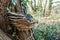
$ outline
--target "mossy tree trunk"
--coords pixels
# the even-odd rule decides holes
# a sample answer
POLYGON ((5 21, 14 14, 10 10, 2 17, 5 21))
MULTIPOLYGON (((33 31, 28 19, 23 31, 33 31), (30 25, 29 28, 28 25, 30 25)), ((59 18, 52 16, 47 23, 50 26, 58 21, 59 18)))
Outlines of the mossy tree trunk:
MULTIPOLYGON (((29 29, 31 30, 25 31, 20 31, 18 32, 18 36, 20 40, 34 40, 33 34, 33 30, 29 29)), ((17 8, 18 14, 20 12, 21 14, 21 11, 24 15, 25 11, 24 13, 25 10, 22 8, 21 3, 18 3, 22 1, 18 0, 17 4, 17 8)), ((17 28, 17 30, 18 30, 18 29, 17 28)))
MULTIPOLYGON (((6 13, 7 13, 6 9, 7 5, 8 7, 11 1, 9 0, 0 0, 0 29, 4 30, 6 32, 9 25, 8 20, 6 13)), ((34 40, 33 33, 34 32, 30 32, 33 30, 28 30, 30 31, 19 31, 18 34, 19 40, 34 40)), ((21 8, 20 10, 21 5, 20 7, 18 2, 17 8, 17 12, 21 13, 19 12, 23 11, 24 12, 21 8), (19 7, 18 8, 18 6, 19 6, 19 7)), ((13 11, 12 10, 12 12, 13 12, 13 11)), ((17 28, 17 30, 18 30, 18 29, 17 28)))

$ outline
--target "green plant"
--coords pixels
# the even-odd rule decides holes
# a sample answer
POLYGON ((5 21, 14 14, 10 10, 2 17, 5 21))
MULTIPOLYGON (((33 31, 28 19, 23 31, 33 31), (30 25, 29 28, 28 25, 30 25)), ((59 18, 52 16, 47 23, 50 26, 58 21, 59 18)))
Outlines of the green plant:
MULTIPOLYGON (((39 27, 35 29, 34 28, 34 32, 35 40, 55 40, 57 34, 57 30, 55 25, 46 25, 45 23, 45 28, 41 29, 42 26, 40 25, 38 26, 41 26, 39 30, 39 27)), ((44 25, 44 24, 43 23, 43 25, 44 25)))
POLYGON ((27 13, 28 6, 27 5, 28 0, 21 0, 23 9, 24 9, 25 13, 27 13))

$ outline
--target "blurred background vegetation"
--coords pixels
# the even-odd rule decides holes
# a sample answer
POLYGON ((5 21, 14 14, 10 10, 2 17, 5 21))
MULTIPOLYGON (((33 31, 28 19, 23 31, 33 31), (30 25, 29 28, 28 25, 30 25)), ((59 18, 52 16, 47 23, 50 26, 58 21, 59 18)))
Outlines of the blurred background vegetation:
MULTIPOLYGON (((19 0, 19 1, 22 1, 22 3, 21 3, 22 5, 19 6, 22 6, 23 9, 25 10, 25 13, 30 14, 39 22, 37 24, 35 24, 34 28, 33 28, 33 31, 34 31, 34 37, 35 37, 35 40, 56 40, 57 36, 60 31, 60 0, 19 0)), ((15 7, 18 7, 18 5, 16 6, 16 3, 19 3, 19 2, 17 2, 17 0, 12 0, 12 4, 9 7, 7 7, 7 10, 9 10, 10 13, 11 9, 13 9, 12 11, 14 11, 14 9, 15 7)), ((15 9, 16 10, 16 9, 15 9)), ((16 12, 16 11, 15 12, 16 12)))

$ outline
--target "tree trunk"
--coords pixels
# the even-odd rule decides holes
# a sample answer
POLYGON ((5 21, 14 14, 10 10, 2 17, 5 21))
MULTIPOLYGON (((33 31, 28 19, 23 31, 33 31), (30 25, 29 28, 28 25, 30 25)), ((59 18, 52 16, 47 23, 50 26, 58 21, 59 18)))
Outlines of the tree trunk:
POLYGON ((49 0, 48 11, 46 15, 49 16, 50 16, 52 7, 52 1, 54 0, 49 0))
MULTIPOLYGON (((33 33, 33 31, 31 30, 27 31, 19 31, 18 34, 19 40, 34 40, 33 33)), ((24 11, 22 7, 21 5, 22 5, 20 0, 19 0, 18 0, 17 5, 17 10, 20 14, 20 12, 24 13, 25 9, 24 11), (19 2, 20 1, 20 4, 19 2)), ((18 29, 17 28, 17 30, 18 30, 18 29)))
POLYGON ((22 12, 21 1, 22 0, 18 0, 16 5, 17 11, 17 12, 21 13, 22 12))
POLYGON ((35 40, 33 36, 33 31, 31 30, 27 31, 20 31, 18 36, 20 39, 21 40, 35 40))
MULTIPOLYGON (((6 8, 10 4, 10 1, 9 0, 0 0, 0 29, 4 30, 5 32, 7 31, 9 25, 8 20, 6 13, 8 13, 6 12, 6 8), (9 3, 8 2, 9 2, 9 3)), ((18 35, 20 39, 20 40, 34 40, 34 38, 32 32, 31 32, 32 30, 29 31, 19 31, 19 35, 18 35)), ((19 9, 20 9, 20 7, 17 7, 19 13, 20 11, 19 9), (18 9, 19 8, 19 9, 18 9)), ((22 9, 21 9, 22 10, 22 9)))
POLYGON ((10 0, 0 0, 0 29, 1 29, 5 31, 6 31, 6 28, 8 27, 8 23, 7 20, 8 22, 6 15, 7 17, 6 12, 7 14, 6 9, 6 8, 9 3, 7 2, 10 0))
POLYGON ((11 39, 1 30, 0 31, 0 40, 13 40, 11 39))
MULTIPOLYGON (((8 35, 7 32, 9 26, 9 21, 8 22, 7 11, 6 11, 6 7, 10 4, 10 0, 0 0, 0 29, 2 29, 4 32, 6 32, 6 34, 1 31, 0 31, 1 40, 10 40, 10 39, 7 38, 8 36, 7 35, 8 35), (7 34, 7 35, 6 35, 7 34), (7 36, 7 37, 6 36, 7 36)), ((11 40, 12 40, 12 39, 11 40)))
POLYGON ((43 17, 47 16, 46 15, 46 12, 47 0, 45 2, 45 3, 43 11, 43 17))

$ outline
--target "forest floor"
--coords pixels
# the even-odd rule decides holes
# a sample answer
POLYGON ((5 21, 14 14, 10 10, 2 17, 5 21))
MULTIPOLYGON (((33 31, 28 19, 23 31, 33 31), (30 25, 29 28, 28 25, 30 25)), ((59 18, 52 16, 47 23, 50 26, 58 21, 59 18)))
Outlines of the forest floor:
POLYGON ((60 23, 60 18, 58 19, 50 19, 47 17, 42 18, 38 19, 38 22, 42 23, 51 24, 51 25, 54 24, 60 23))
POLYGON ((48 17, 40 17, 38 20, 38 24, 41 26, 40 24, 45 25, 43 24, 41 23, 45 23, 47 25, 54 25, 52 26, 56 25, 56 27, 58 30, 59 33, 60 31, 60 14, 56 14, 48 17))

